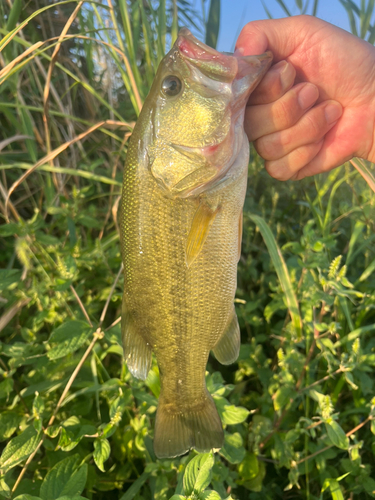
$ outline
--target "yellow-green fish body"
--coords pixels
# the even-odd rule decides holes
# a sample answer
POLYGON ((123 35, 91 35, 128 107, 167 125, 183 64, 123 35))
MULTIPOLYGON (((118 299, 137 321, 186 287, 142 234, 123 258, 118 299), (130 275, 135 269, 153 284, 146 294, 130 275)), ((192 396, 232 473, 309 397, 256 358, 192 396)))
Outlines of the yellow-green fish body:
POLYGON ((172 49, 162 61, 131 138, 126 161, 121 206, 121 235, 125 277, 122 324, 125 357, 129 368, 134 376, 145 379, 151 366, 151 352, 155 352, 161 377, 161 391, 155 426, 154 450, 158 457, 173 457, 184 453, 192 448, 202 451, 221 447, 223 442, 222 425, 214 403, 205 386, 205 369, 211 349, 219 361, 227 365, 237 359, 240 343, 240 334, 233 303, 236 287, 236 270, 240 251, 242 227, 242 210, 246 189, 249 147, 243 128, 243 114, 248 96, 270 65, 271 55, 238 58, 221 54, 197 41, 187 29, 182 29, 172 49))

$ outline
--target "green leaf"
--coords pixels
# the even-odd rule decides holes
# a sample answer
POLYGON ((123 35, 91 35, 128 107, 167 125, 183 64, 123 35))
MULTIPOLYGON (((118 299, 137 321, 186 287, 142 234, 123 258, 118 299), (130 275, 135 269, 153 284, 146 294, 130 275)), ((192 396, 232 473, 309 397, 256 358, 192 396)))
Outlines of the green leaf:
POLYGON ((238 424, 244 422, 247 418, 250 412, 245 408, 241 407, 237 407, 233 405, 230 405, 227 399, 223 397, 214 395, 214 400, 223 423, 227 425, 233 425, 238 424))
POLYGON ((7 484, 3 478, 0 478, 0 496, 8 499, 11 498, 12 494, 11 490, 8 484, 7 484))
POLYGON ((293 387, 285 385, 286 386, 281 386, 276 392, 273 398, 273 400, 275 411, 280 411, 281 409, 286 408, 290 406, 291 400, 295 395, 295 390, 293 387))
POLYGON ((333 500, 344 500, 343 494, 342 493, 338 482, 336 479, 328 478, 324 481, 321 491, 322 494, 329 487, 330 491, 333 500))
POLYGON ((0 399, 5 398, 7 398, 12 391, 13 389, 13 385, 14 383, 12 378, 7 378, 1 382, 0 383, 0 399))
POLYGON ((221 500, 221 496, 215 491, 211 490, 207 490, 199 494, 199 499, 202 500, 221 500))
POLYGON ((262 491, 262 486, 264 478, 266 474, 266 470, 264 462, 259 461, 258 464, 259 469, 256 477, 248 481, 244 482, 244 486, 248 489, 252 491, 258 492, 262 491))
POLYGON ((17 234, 20 234, 20 229, 21 229, 19 225, 15 223, 9 223, 0 226, 0 236, 5 237, 17 234))
POLYGON ((93 457, 96 464, 99 469, 103 472, 105 472, 104 466, 104 462, 109 458, 111 449, 109 443, 107 439, 97 439, 94 443, 94 450, 93 457))
POLYGON ((13 30, 16 26, 16 25, 19 20, 22 10, 22 0, 15 0, 13 3, 11 10, 9 14, 8 19, 6 26, 6 30, 9 32, 13 30))
POLYGON ((35 430, 33 426, 28 426, 21 434, 14 438, 8 443, 3 452, 0 459, 0 468, 5 471, 10 469, 22 462, 25 459, 36 449, 40 439, 40 433, 35 430))
POLYGON ((15 269, 0 269, 0 290, 4 290, 6 288, 10 285, 19 281, 21 277, 22 273, 22 271, 15 269))
POLYGON ((220 25, 220 12, 221 0, 211 0, 208 17, 206 28, 206 34, 205 43, 209 46, 215 48, 217 44, 218 36, 220 25))
POLYGON ((125 493, 125 494, 121 496, 119 500, 132 500, 137 494, 140 490, 151 474, 151 472, 143 472, 141 476, 133 482, 133 483, 128 489, 125 493))
POLYGON ((47 353, 48 358, 52 360, 58 359, 76 351, 82 346, 89 337, 93 330, 88 324, 82 321, 72 320, 64 323, 54 330, 50 336, 49 343, 55 344, 47 353))
POLYGON ((40 493, 42 500, 54 500, 62 496, 66 496, 70 497, 79 496, 82 492, 86 484, 88 467, 84 464, 78 468, 80 458, 78 454, 70 456, 59 462, 48 472, 40 488, 40 493))
POLYGON ((224 445, 219 452, 222 456, 232 464, 237 464, 241 462, 244 458, 246 454, 246 450, 243 446, 243 441, 241 435, 237 432, 233 434, 225 433, 224 445))
POLYGON ((159 374, 154 371, 158 369, 154 366, 153 369, 149 371, 148 375, 146 379, 145 383, 153 393, 154 394, 156 398, 158 398, 160 394, 160 379, 159 374))
POLYGON ((64 495, 64 496, 58 498, 57 500, 89 500, 85 497, 79 496, 74 496, 72 497, 68 495, 64 495))
POLYGON ((302 339, 302 322, 296 297, 292 285, 287 267, 279 247, 278 246, 272 232, 266 222, 262 217, 250 213, 249 216, 253 222, 257 225, 262 235, 271 257, 274 267, 279 279, 280 284, 283 290, 289 311, 298 339, 302 339))
POLYGON ((259 463, 257 457, 254 453, 247 452, 245 458, 241 462, 238 467, 238 471, 242 479, 246 480, 246 481, 254 479, 258 475, 259 471, 259 463))
POLYGON ((22 420, 22 416, 16 413, 12 412, 4 412, 0 414, 0 442, 10 438, 17 429, 19 425, 22 420))
POLYGON ((198 493, 202 492, 211 482, 212 470, 214 463, 214 457, 212 452, 200 454, 192 459, 186 467, 183 480, 183 486, 185 495, 190 496, 193 492, 198 493))
POLYGON ((13 500, 43 500, 39 497, 33 496, 28 494, 23 494, 18 496, 13 500))
POLYGON ((326 421, 325 424, 328 436, 332 443, 339 448, 347 450, 349 446, 349 440, 344 431, 336 421, 332 420, 330 421, 326 421))

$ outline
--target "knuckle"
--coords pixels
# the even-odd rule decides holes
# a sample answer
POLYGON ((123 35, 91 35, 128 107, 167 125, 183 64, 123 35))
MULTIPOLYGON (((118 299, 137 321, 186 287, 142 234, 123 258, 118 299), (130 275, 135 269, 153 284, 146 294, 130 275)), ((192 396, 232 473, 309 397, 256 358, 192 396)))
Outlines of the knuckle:
POLYGON ((274 116, 275 124, 278 130, 283 130, 289 127, 295 123, 296 119, 297 109, 293 106, 289 97, 285 99, 280 99, 275 106, 274 112, 274 116))
POLYGON ((305 123, 306 131, 306 137, 313 139, 317 139, 323 135, 325 131, 323 125, 321 118, 319 115, 323 115, 323 111, 314 110, 314 112, 305 114, 306 125, 305 123))
POLYGON ((254 145, 257 152, 261 156, 266 160, 274 160, 282 156, 278 154, 279 150, 280 149, 276 143, 272 138, 268 136, 264 136, 255 141, 254 145))
POLYGON ((310 144, 299 148, 294 151, 294 156, 293 161, 301 168, 311 161, 315 155, 316 155, 320 148, 320 143, 313 143, 315 144, 310 144))
POLYGON ((270 176, 277 180, 281 181, 285 181, 289 180, 292 175, 292 174, 288 168, 289 167, 285 165, 285 161, 281 162, 282 161, 266 161, 265 163, 265 167, 270 176))

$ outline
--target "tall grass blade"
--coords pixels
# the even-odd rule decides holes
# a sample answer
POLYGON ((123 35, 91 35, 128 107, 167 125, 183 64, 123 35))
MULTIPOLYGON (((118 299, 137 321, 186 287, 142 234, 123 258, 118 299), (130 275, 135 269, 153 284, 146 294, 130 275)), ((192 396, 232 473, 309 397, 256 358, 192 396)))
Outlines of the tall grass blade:
POLYGON ((95 125, 89 128, 89 129, 70 141, 67 142, 59 146, 59 147, 52 151, 40 160, 29 170, 21 176, 18 180, 13 183, 8 192, 7 198, 5 202, 5 214, 7 215, 8 211, 8 207, 10 198, 12 194, 19 185, 26 180, 26 179, 32 172, 45 163, 47 163, 55 158, 62 152, 68 148, 71 145, 79 141, 93 132, 105 124, 105 120, 95 125))
POLYGON ((359 15, 359 10, 357 6, 353 6, 356 8, 353 8, 353 7, 348 0, 339 0, 340 2, 344 7, 346 11, 348 16, 351 29, 351 31, 354 35, 358 36, 358 32, 356 24, 356 22, 353 11, 357 11, 357 15, 359 15))
MULTIPOLYGON (((137 86, 136 80, 128 57, 126 54, 125 48, 117 22, 116 16, 112 4, 112 0, 107 0, 110 7, 110 12, 113 25, 116 35, 117 40, 122 52, 122 58, 125 65, 126 73, 123 69, 121 63, 116 55, 113 51, 113 56, 117 66, 121 73, 123 78, 124 83, 126 87, 133 105, 136 112, 138 116, 142 107, 142 100, 139 93, 139 86, 137 86)), ((137 72, 138 72, 136 65, 134 65, 137 72)), ((109 37, 108 39, 109 43, 110 41, 109 37)))
POLYGON ((171 40, 171 44, 173 45, 178 35, 178 11, 177 0, 173 0, 173 15, 172 24, 171 35, 172 39, 171 40))
POLYGON ((4 37, 0 42, 0 53, 4 49, 9 42, 28 24, 30 20, 31 20, 45 11, 52 8, 56 9, 59 6, 64 5, 70 3, 77 3, 76 0, 65 0, 60 2, 54 3, 37 10, 15 28, 4 36, 4 37))
POLYGON ((352 177, 355 172, 351 172, 349 173, 348 173, 334 184, 330 192, 330 195, 327 206, 323 223, 323 233, 326 237, 328 229, 332 219, 332 211, 333 201, 336 193, 339 187, 351 177, 352 177))
POLYGON ((268 250, 283 290, 293 325, 299 340, 302 338, 302 322, 299 310, 297 299, 293 289, 288 270, 280 249, 278 246, 273 234, 265 220, 261 217, 253 214, 248 215, 257 226, 261 233, 268 250))
POLYGON ((361 221, 357 220, 355 224, 350 238, 346 260, 345 262, 347 266, 349 265, 353 256, 353 251, 355 246, 358 239, 362 233, 364 228, 365 228, 365 224, 361 221))
POLYGON ((153 41, 152 30, 143 5, 143 0, 139 0, 139 8, 141 13, 142 25, 143 36, 145 44, 146 75, 148 87, 150 87, 154 78, 157 66, 157 57, 155 57, 155 52, 153 49, 153 41))
POLYGON ((22 5, 23 1, 21 0, 15 0, 11 9, 8 20, 6 26, 7 31, 11 31, 15 28, 18 21, 21 13, 22 11, 22 5))
POLYGON ((273 19, 273 15, 271 13, 268 9, 266 5, 263 1, 264 0, 261 0, 262 5, 269 19, 273 19))
POLYGON ((157 26, 158 32, 158 59, 159 63, 164 56, 166 51, 166 0, 160 0, 158 10, 158 22, 157 26))
POLYGON ((319 0, 314 0, 313 10, 312 11, 312 15, 315 16, 317 15, 317 12, 319 0))
POLYGON ((373 13, 375 4, 375 0, 369 0, 367 7, 361 18, 360 34, 361 38, 365 39, 370 23, 373 13))
MULTIPOLYGON (((123 51, 128 54, 129 59, 132 69, 138 90, 142 87, 142 82, 141 78, 137 64, 137 52, 136 52, 130 17, 126 0, 119 0, 120 11, 123 24, 123 29, 125 36, 126 43, 126 47, 127 51, 123 47, 123 51)), ((140 14, 137 8, 136 10, 139 19, 140 14)), ((117 27, 117 36, 121 38, 117 27)), ((113 11, 111 11, 111 14, 115 15, 113 11)), ((139 102, 137 105, 141 107, 139 102)), ((134 93, 134 87, 133 90, 134 93)))
POLYGON ((358 280, 358 282, 362 282, 366 280, 375 270, 375 258, 368 266, 365 270, 361 275, 358 280))
POLYGON ((368 39, 368 42, 373 45, 375 42, 375 25, 369 27, 369 31, 370 35, 368 39))
POLYGON ((357 158, 353 158, 350 162, 362 176, 366 181, 371 189, 375 192, 375 177, 374 173, 370 170, 370 165, 374 166, 373 165, 375 164, 369 162, 365 162, 364 160, 357 158))
MULTIPOLYGON (((84 170, 53 166, 46 164, 38 166, 38 170, 46 172, 57 173, 80 177, 86 179, 110 185, 121 187, 122 183, 114 179, 93 173, 89 171, 84 170)), ((6 164, 0 165, 0 170, 9 170, 15 168, 20 168, 24 170, 29 171, 33 169, 34 165, 26 163, 14 163, 10 164, 6 164)))
POLYGON ((207 21, 206 26, 206 32, 205 43, 211 47, 216 48, 217 44, 218 37, 220 24, 220 10, 221 4, 220 0, 211 0, 209 12, 207 21))
POLYGON ((287 16, 291 17, 292 15, 288 8, 287 7, 283 0, 276 0, 276 1, 280 6, 287 16))

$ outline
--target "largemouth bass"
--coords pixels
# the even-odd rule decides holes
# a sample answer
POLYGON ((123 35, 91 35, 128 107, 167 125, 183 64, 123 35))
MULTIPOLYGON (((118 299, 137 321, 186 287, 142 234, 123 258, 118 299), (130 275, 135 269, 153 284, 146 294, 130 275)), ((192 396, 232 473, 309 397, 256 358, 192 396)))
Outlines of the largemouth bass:
POLYGON ((160 372, 161 390, 155 424, 154 451, 158 458, 179 456, 192 448, 203 452, 223 445, 223 429, 215 404, 205 386, 205 370, 210 350, 222 364, 231 364, 237 359, 240 345, 240 331, 234 307, 237 265, 240 253, 242 229, 242 209, 246 191, 249 145, 243 127, 246 101, 271 64, 272 56, 269 52, 259 56, 237 57, 220 53, 197 40, 185 27, 180 32, 172 48, 159 65, 155 79, 130 139, 125 167, 120 214, 122 253, 124 264, 124 283, 122 330, 125 358, 130 371, 135 377, 146 379, 151 366, 151 354, 155 353, 160 372))

